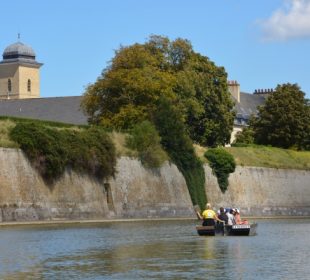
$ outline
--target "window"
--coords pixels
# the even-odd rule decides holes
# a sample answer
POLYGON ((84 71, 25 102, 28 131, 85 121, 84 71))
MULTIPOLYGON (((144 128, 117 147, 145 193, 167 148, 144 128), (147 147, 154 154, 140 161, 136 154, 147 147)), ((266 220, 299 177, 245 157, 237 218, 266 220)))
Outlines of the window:
POLYGON ((31 80, 29 79, 28 78, 27 87, 28 92, 31 92, 31 80))
POLYGON ((12 86, 11 79, 8 79, 8 92, 11 92, 12 90, 12 86))

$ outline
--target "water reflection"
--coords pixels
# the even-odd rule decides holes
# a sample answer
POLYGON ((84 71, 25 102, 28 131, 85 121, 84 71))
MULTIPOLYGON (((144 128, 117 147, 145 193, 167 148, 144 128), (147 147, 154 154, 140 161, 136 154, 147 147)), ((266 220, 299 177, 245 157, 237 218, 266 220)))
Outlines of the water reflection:
POLYGON ((201 237, 196 234, 193 221, 130 223, 75 227, 37 227, 0 230, 0 279, 288 279, 292 276, 297 279, 306 279, 310 272, 308 265, 303 264, 308 255, 309 249, 308 236, 310 232, 310 224, 308 220, 293 221, 274 221, 259 221, 259 235, 251 237, 201 237))

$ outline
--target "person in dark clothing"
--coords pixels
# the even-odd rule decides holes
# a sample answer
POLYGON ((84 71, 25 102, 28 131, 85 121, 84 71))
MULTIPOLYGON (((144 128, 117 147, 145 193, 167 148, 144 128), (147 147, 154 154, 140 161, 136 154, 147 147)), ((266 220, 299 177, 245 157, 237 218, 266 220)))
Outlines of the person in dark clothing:
POLYGON ((227 225, 228 221, 228 217, 226 213, 225 212, 224 208, 222 207, 220 207, 220 212, 218 216, 219 219, 225 222, 225 225, 227 225))
POLYGON ((226 226, 228 223, 228 217, 223 207, 220 207, 220 212, 218 216, 218 218, 223 221, 224 221, 224 223, 223 223, 218 223, 217 227, 222 231, 224 231, 224 224, 225 223, 226 226))

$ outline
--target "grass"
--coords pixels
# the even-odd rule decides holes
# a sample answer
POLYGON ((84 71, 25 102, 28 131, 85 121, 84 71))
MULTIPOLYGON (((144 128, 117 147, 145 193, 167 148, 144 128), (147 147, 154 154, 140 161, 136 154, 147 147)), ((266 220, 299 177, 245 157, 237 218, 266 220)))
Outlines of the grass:
POLYGON ((127 134, 114 131, 110 132, 108 134, 112 140, 115 146, 116 152, 117 157, 124 156, 134 157, 138 157, 138 155, 137 151, 134 151, 130 149, 126 146, 126 140, 127 134))
POLYGON ((226 148, 235 158, 237 164, 247 166, 257 166, 273 168, 292 169, 297 169, 310 170, 310 151, 299 151, 284 149, 277 148, 264 146, 257 146, 253 147, 232 147, 226 148))
MULTIPOLYGON (((237 165, 242 166, 251 166, 272 168, 287 169, 291 169, 310 170, 310 151, 299 151, 284 149, 277 148, 265 146, 250 146, 248 147, 227 147, 225 148, 228 152, 234 156, 237 165)), ((195 150, 198 156, 205 162, 208 162, 204 156, 205 151, 207 151, 207 148, 195 145, 195 150)))
POLYGON ((10 139, 9 134, 9 133, 15 126, 16 125, 15 122, 9 119, 4 119, 6 120, 0 120, 0 147, 9 148, 18 148, 18 144, 10 139))

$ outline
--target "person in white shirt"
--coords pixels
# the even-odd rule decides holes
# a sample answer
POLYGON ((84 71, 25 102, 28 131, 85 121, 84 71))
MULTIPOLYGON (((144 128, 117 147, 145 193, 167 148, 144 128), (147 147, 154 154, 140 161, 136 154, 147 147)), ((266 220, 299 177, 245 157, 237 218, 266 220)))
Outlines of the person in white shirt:
POLYGON ((231 226, 235 224, 236 224, 234 214, 234 209, 230 209, 230 210, 226 212, 226 214, 228 217, 228 221, 227 225, 231 226))

